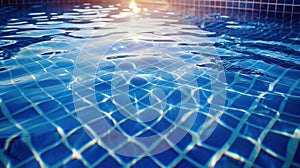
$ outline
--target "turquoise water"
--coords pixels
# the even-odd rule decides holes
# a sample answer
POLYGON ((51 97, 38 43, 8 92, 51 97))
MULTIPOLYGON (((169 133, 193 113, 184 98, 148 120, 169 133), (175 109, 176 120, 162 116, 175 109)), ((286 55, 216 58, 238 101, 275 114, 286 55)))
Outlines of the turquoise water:
POLYGON ((300 22, 296 19, 287 22, 280 19, 269 18, 253 13, 234 15, 221 11, 216 12, 211 10, 200 15, 184 14, 177 9, 167 9, 163 5, 152 7, 146 4, 140 5, 140 12, 136 13, 127 8, 128 4, 115 4, 105 5, 79 4, 78 6, 52 7, 42 5, 19 9, 12 7, 1 7, 2 18, 0 29, 0 149, 0 167, 185 167, 300 167, 300 125, 300 34, 300 22))

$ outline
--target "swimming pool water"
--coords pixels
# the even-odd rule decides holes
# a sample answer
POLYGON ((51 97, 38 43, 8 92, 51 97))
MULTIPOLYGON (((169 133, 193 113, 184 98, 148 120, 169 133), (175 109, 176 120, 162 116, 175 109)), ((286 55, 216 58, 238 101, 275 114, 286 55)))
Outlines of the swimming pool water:
POLYGON ((0 46, 0 167, 189 167, 300 167, 300 22, 297 18, 289 21, 273 18, 263 17, 257 14, 225 15, 221 11, 208 13, 199 16, 180 14, 175 10, 167 10, 160 6, 151 8, 144 4, 138 14, 127 8, 128 4, 113 4, 105 5, 79 4, 78 6, 54 7, 39 5, 26 8, 1 7, 0 46))

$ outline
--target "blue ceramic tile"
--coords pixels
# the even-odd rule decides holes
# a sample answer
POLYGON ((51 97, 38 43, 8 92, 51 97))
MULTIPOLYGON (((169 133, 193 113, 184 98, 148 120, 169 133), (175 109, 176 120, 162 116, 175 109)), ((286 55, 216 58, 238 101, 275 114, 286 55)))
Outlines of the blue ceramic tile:
POLYGON ((292 6, 285 6, 285 11, 288 12, 292 12, 292 6))
POLYGON ((214 152, 210 150, 200 146, 196 146, 188 153, 188 157, 189 156, 194 160, 204 165, 206 164, 206 163, 211 157, 214 153, 214 152))
POLYGON ((277 11, 283 11, 284 7, 283 5, 277 5, 277 11))
POLYGON ((217 163, 215 167, 216 168, 232 167, 244 167, 245 164, 244 163, 240 161, 229 157, 225 155, 223 155, 219 161, 217 163))
POLYGON ((144 167, 149 167, 147 166, 155 168, 159 168, 159 167, 151 158, 147 157, 146 157, 142 159, 137 163, 133 166, 131 166, 135 168, 144 167))
POLYGON ((244 3, 240 3, 240 7, 243 8, 247 7, 246 6, 246 4, 244 3))
POLYGON ((293 12, 294 11, 295 12, 300 13, 300 6, 294 6, 293 12))
POLYGON ((57 163, 60 162, 66 158, 73 153, 62 143, 42 154, 41 157, 47 164, 53 166, 57 163))
POLYGON ((285 157, 287 153, 288 144, 290 139, 282 135, 270 132, 265 138, 263 142, 264 145, 270 149, 281 155, 285 157))
POLYGON ((255 162, 259 167, 282 167, 283 163, 283 161, 282 161, 278 159, 277 159, 263 150, 261 150, 255 162))
POLYGON ((275 5, 269 5, 269 10, 275 10, 275 5))
POLYGON ((247 140, 243 138, 237 138, 233 144, 230 148, 229 150, 235 153, 244 157, 244 158, 248 158, 254 147, 254 144, 247 140))
POLYGON ((253 4, 251 3, 247 3, 246 9, 247 8, 253 8, 253 4))

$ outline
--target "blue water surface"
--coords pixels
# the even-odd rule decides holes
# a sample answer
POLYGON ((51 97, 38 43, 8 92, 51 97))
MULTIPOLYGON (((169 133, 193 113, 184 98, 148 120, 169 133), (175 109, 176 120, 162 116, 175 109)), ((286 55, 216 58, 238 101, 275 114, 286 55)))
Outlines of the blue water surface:
POLYGON ((150 4, 139 4, 140 12, 135 12, 125 3, 84 4, 60 6, 37 5, 20 8, 14 7, 1 7, 0 46, 0 167, 201 167, 300 167, 300 79, 300 23, 298 18, 287 20, 262 16, 254 12, 231 16, 231 12, 209 10, 202 13, 183 13, 177 8, 165 8, 161 5, 150 8, 150 4), (149 144, 139 139, 153 137, 153 143, 149 144))

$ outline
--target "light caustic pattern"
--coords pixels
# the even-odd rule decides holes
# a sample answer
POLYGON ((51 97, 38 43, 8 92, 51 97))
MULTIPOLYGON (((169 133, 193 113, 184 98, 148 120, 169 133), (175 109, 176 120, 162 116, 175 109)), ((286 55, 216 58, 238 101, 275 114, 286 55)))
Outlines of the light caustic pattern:
POLYGON ((178 16, 176 11, 158 11, 164 7, 160 5, 153 10, 141 7, 138 13, 121 4, 98 5, 84 4, 64 9, 49 8, 39 5, 30 10, 15 16, 5 13, 17 13, 15 8, 11 7, 0 8, 4 22, 0 27, 0 105, 0 167, 167 167, 300 167, 299 125, 300 121, 299 108, 300 95, 299 22, 295 20, 285 24, 275 20, 252 20, 247 15, 231 16, 216 14, 210 9, 201 16, 178 16))
MULTIPOLYGON (((154 38, 161 39, 159 35, 154 36, 150 34, 139 33, 122 39, 109 46, 111 48, 101 50, 106 51, 102 56, 100 51, 97 55, 99 62, 99 68, 89 69, 84 73, 80 64, 96 52, 89 53, 90 49, 84 49, 77 61, 79 66, 75 66, 74 76, 82 78, 86 73, 95 74, 94 83, 92 79, 89 87, 79 84, 73 86, 73 90, 76 109, 79 109, 90 104, 94 104, 99 106, 89 110, 78 111, 78 116, 81 122, 89 127, 87 130, 91 136, 99 140, 107 149, 119 154, 133 157, 150 155, 162 153, 175 145, 186 136, 193 125, 200 110, 199 90, 196 78, 191 70, 192 66, 188 61, 180 58, 184 53, 173 55, 169 48, 185 42, 178 38, 168 37, 172 44, 165 44, 161 42, 154 42, 150 40, 154 38), (88 93, 92 95, 92 91, 88 89, 95 87, 94 95, 87 103, 81 98, 88 93), (108 104, 112 107, 102 109, 108 104), (149 42, 142 38, 148 38, 149 42), (80 90, 81 95, 76 92, 80 90)), ((210 107, 214 110, 209 111, 214 118, 208 118, 204 123, 198 124, 203 126, 197 136, 201 142, 209 137, 215 127, 217 126, 216 121, 222 112, 224 103, 225 91, 221 92, 213 89, 225 87, 224 74, 220 73, 218 77, 213 76, 211 84, 212 93, 210 98, 211 104, 219 103, 218 108, 214 109, 215 105, 210 107)), ((88 47, 98 47, 100 43, 96 43, 92 40, 85 45, 88 47)), ((222 72, 222 67, 218 69, 222 72)), ((107 44, 108 41, 102 41, 107 44)))

